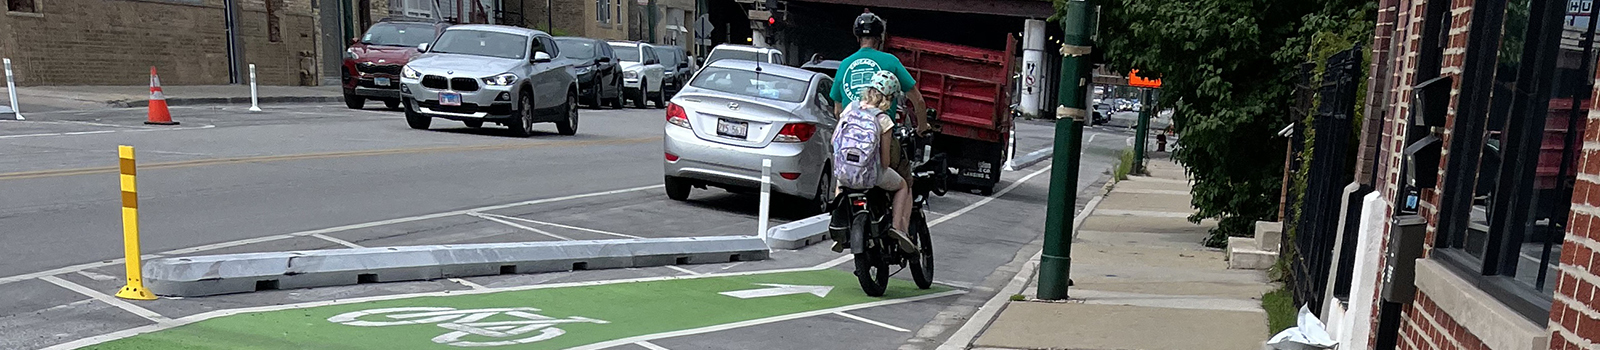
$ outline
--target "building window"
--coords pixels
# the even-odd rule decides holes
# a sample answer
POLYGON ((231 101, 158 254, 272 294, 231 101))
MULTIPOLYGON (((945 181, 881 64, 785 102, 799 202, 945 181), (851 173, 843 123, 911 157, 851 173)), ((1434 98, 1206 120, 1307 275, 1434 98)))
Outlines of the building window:
POLYGON ((1548 317, 1569 211, 1589 101, 1592 95, 1593 63, 1595 59, 1593 29, 1586 20, 1576 21, 1565 18, 1567 0, 1479 0, 1474 9, 1498 12, 1475 17, 1471 34, 1500 38, 1493 46, 1468 46, 1451 147, 1452 157, 1441 199, 1436 257, 1460 269, 1486 291, 1530 319, 1541 321, 1548 317))
POLYGON ((35 0, 7 0, 7 10, 11 12, 38 12, 35 0))
POLYGON ((282 0, 266 0, 265 5, 267 25, 267 34, 270 42, 282 42, 279 16, 278 12, 282 6, 282 0))
POLYGON ((612 6, 610 0, 596 0, 596 9, 597 21, 603 24, 607 24, 611 23, 611 10, 612 6))

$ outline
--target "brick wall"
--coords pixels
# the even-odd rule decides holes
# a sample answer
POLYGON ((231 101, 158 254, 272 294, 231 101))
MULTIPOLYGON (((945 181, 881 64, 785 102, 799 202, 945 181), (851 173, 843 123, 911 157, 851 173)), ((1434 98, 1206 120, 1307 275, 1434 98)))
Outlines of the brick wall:
POLYGON ((585 27, 583 36, 588 37, 607 40, 627 40, 628 26, 627 20, 631 6, 635 2, 616 0, 612 0, 610 12, 612 12, 609 23, 601 23, 597 20, 598 16, 597 9, 592 2, 584 10, 583 22, 585 27))
MULTIPOLYGON (((1590 110, 1586 119, 1587 126, 1585 130, 1568 226, 1568 233, 1564 239, 1559 269, 1559 280, 1549 318, 1551 350, 1586 349, 1600 342, 1600 303, 1596 303, 1600 296, 1600 252, 1600 222, 1595 219, 1600 216, 1600 188, 1594 187, 1600 184, 1600 148, 1600 110, 1590 110)), ((1593 97, 1600 102, 1600 88, 1593 97)))
POLYGON ((1449 315, 1439 308, 1426 295, 1419 293, 1412 304, 1404 308, 1404 317, 1398 349, 1405 350, 1460 349, 1476 350, 1488 348, 1476 335, 1470 333, 1449 315))
MULTIPOLYGON (((148 83, 148 69, 152 66, 159 68, 163 83, 169 85, 228 84, 228 66, 222 0, 185 1, 131 0, 42 0, 41 16, 6 15, 0 26, 0 35, 7 44, 5 54, 14 60, 20 85, 142 85, 148 83)), ((283 8, 279 11, 281 42, 268 42, 264 0, 247 0, 240 3, 240 28, 249 61, 257 63, 262 84, 298 84, 302 53, 314 51, 313 21, 309 0, 282 0, 283 8)))
POLYGON ((594 0, 551 0, 550 5, 554 8, 554 12, 547 17, 546 2, 538 0, 523 0, 522 7, 525 22, 520 26, 542 30, 546 30, 546 22, 553 18, 554 24, 554 32, 569 36, 584 36, 587 22, 594 22, 593 8, 595 4, 594 0))
MULTIPOLYGON (((1388 199, 1397 198, 1402 190, 1400 169, 1407 135, 1413 86, 1422 81, 1418 76, 1419 52, 1423 50, 1422 39, 1427 7, 1430 1, 1448 1, 1451 20, 1447 28, 1441 28, 1446 34, 1439 75, 1452 78, 1449 106, 1444 131, 1441 135, 1444 150, 1441 157, 1448 158, 1451 139, 1450 127, 1456 122, 1456 107, 1461 88, 1461 78, 1471 20, 1473 0, 1401 0, 1396 15, 1399 23, 1392 36, 1398 40, 1391 64, 1394 68, 1388 79, 1387 113, 1383 116, 1378 171, 1380 181, 1376 187, 1388 199)), ((1403 324, 1400 329, 1401 349, 1480 349, 1484 346, 1475 336, 1466 332, 1447 311, 1438 309, 1424 292, 1419 291, 1413 303, 1403 307, 1403 324)), ((1431 254, 1438 227, 1439 194, 1445 186, 1444 171, 1450 165, 1442 158, 1438 169, 1441 181, 1433 188, 1419 189, 1418 214, 1428 221, 1424 256, 1431 254)), ((1389 228, 1385 225, 1383 241, 1387 247, 1389 228)), ((1370 325, 1376 330, 1378 321, 1375 313, 1370 325)), ((1397 204, 1391 202, 1387 210, 1392 215, 1397 204)), ((1380 255, 1380 266, 1387 264, 1385 256, 1380 255)))

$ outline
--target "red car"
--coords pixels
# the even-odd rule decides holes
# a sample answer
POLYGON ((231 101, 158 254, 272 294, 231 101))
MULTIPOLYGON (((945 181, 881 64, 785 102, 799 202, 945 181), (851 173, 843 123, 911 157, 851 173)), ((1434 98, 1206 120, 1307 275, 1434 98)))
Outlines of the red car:
POLYGON ((341 72, 344 99, 348 108, 361 109, 367 100, 381 100, 391 109, 398 109, 401 103, 400 82, 402 68, 419 53, 419 45, 426 43, 431 44, 450 24, 423 19, 387 18, 381 20, 366 31, 364 36, 354 39, 343 55, 343 68, 341 72))

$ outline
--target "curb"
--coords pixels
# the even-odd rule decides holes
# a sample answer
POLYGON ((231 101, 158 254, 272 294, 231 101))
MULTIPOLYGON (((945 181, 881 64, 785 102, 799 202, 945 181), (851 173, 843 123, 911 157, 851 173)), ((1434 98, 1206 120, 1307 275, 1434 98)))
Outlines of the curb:
POLYGON ((424 280, 447 278, 596 269, 626 268, 738 261, 763 260, 769 258, 769 250, 761 238, 752 236, 696 237, 630 239, 387 247, 232 254, 154 259, 147 262, 144 268, 144 282, 150 291, 158 295, 190 297, 272 290, 352 285, 369 283, 424 280))
MULTIPOLYGON (((166 98, 168 106, 180 106, 226 104, 250 104, 250 97, 214 97, 192 98, 166 98)), ((343 96, 279 96, 277 97, 258 97, 258 104, 281 103, 321 103, 344 102, 343 96)), ((113 108, 125 108, 148 107, 149 100, 114 100, 105 101, 106 105, 113 108)))
POLYGON ((772 227, 767 231, 768 243, 773 249, 797 250, 827 240, 826 234, 831 220, 831 214, 818 215, 772 227))

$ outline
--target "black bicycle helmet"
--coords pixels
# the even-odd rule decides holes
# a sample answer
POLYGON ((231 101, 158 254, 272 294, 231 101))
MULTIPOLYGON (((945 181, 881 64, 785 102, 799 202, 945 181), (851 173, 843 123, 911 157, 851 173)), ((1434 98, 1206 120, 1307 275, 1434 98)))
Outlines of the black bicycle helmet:
POLYGON ((856 18, 853 25, 853 33, 858 37, 880 36, 884 33, 886 24, 884 20, 868 10, 856 18))

